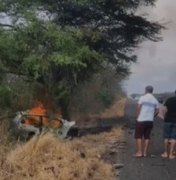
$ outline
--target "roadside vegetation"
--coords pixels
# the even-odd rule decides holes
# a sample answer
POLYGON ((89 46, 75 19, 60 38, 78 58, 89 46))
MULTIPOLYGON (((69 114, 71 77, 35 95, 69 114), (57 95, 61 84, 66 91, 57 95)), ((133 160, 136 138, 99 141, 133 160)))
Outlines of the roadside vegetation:
MULTIPOLYGON (((74 94, 85 82, 90 81, 97 75, 99 79, 104 79, 108 69, 115 78, 122 79, 127 77, 130 71, 130 65, 135 62, 137 58, 134 52, 140 42, 147 40, 157 41, 161 39, 159 35, 160 31, 163 27, 157 22, 151 22, 144 16, 136 15, 136 11, 142 6, 153 6, 156 0, 128 1, 123 1, 119 0, 115 1, 97 0, 93 1, 87 0, 56 0, 58 1, 42 0, 29 1, 23 0, 0 0, 0 14, 6 21, 0 21, 0 69, 1 77, 0 90, 1 96, 9 106, 14 101, 14 97, 23 96, 23 88, 16 92, 11 84, 15 79, 23 78, 28 87, 29 91, 28 95, 32 94, 31 83, 37 82, 41 84, 50 95, 55 102, 63 107, 66 117, 68 114, 68 108, 74 94)), ((112 87, 104 81, 100 80, 102 88, 97 97, 102 100, 106 105, 110 104, 114 97, 108 90, 112 87)), ((27 102, 29 98, 22 101, 27 102)))
POLYGON ((0 157, 0 176, 4 179, 20 180, 21 179, 77 179, 103 179, 112 179, 113 175, 112 165, 103 160, 102 155, 106 150, 106 145, 109 140, 121 137, 121 131, 117 129, 111 132, 98 135, 87 136, 79 139, 61 141, 50 135, 44 135, 39 138, 35 138, 26 143, 18 141, 15 137, 13 127, 11 123, 16 112, 28 109, 32 107, 38 99, 43 100, 46 104, 51 102, 53 112, 57 107, 62 109, 63 117, 69 120, 75 120, 79 125, 85 122, 89 122, 97 117, 104 118, 123 117, 123 113, 125 101, 125 92, 121 87, 121 83, 130 73, 130 65, 136 62, 137 58, 134 51, 140 43, 146 40, 157 41, 161 40, 160 33, 163 26, 156 22, 149 21, 146 16, 136 14, 136 11, 142 6, 154 6, 156 0, 137 0, 133 1, 111 0, 34 0, 29 1, 23 0, 0 0, 0 44, 0 126, 1 130, 0 157))
MULTIPOLYGON (((67 140, 62 140, 55 137, 51 134, 47 134, 32 138, 31 140, 25 143, 20 142, 10 145, 10 141, 6 139, 1 138, 1 143, 0 147, 1 151, 0 160, 0 173, 1 179, 8 180, 8 179, 17 180, 27 179, 36 180, 36 179, 41 180, 49 179, 72 180, 77 179, 81 180, 90 179, 102 179, 102 177, 107 180, 111 180, 115 177, 115 173, 113 170, 113 166, 109 162, 105 161, 103 157, 107 150, 107 145, 112 142, 121 139, 123 135, 120 129, 112 129, 112 131, 106 133, 102 133, 98 135, 88 135, 84 137, 78 139, 76 138, 71 141, 66 139, 67 140)), ((8 133, 7 132, 0 137, 7 137, 8 133)), ((1 123, 1 129, 4 128, 1 123)))

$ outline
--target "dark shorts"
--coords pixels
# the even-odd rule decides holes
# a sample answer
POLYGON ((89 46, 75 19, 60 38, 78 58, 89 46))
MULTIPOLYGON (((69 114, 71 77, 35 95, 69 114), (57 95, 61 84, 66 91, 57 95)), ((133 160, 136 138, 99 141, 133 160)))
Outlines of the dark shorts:
POLYGON ((176 139, 176 123, 165 122, 164 125, 164 135, 163 133, 164 139, 176 139))
POLYGON ((142 139, 142 138, 146 139, 150 139, 151 129, 152 131, 153 126, 153 122, 149 121, 146 121, 142 122, 136 122, 135 133, 135 138, 138 139, 142 139))

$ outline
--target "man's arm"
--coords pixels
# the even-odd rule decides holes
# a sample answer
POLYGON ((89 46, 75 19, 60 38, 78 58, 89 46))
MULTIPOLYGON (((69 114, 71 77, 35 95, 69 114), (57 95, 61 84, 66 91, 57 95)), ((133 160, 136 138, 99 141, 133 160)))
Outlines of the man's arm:
POLYGON ((159 108, 155 108, 154 117, 158 117, 157 116, 159 113, 159 108))
POLYGON ((143 97, 140 97, 140 98, 138 102, 136 113, 136 118, 137 116, 136 120, 138 118, 141 111, 143 99, 143 97))
POLYGON ((168 99, 167 99, 163 106, 163 109, 162 112, 164 118, 166 114, 167 113, 170 100, 168 99))
POLYGON ((137 105, 137 110, 136 117, 138 118, 139 115, 141 110, 142 105, 140 104, 137 105))
POLYGON ((157 117, 159 113, 159 110, 160 106, 158 101, 156 101, 156 105, 154 115, 154 117, 157 117))
POLYGON ((166 106, 164 106, 162 110, 162 114, 164 118, 168 110, 166 106))

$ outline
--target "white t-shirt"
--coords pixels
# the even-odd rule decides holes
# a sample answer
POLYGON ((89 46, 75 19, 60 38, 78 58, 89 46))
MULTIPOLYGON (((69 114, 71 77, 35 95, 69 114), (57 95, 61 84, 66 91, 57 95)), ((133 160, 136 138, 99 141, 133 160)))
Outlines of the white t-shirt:
POLYGON ((138 102, 139 105, 141 105, 141 108, 137 121, 141 122, 146 121, 153 121, 154 119, 155 108, 156 109, 160 108, 159 107, 159 102, 157 100, 152 94, 148 93, 140 97, 139 101, 138 102))

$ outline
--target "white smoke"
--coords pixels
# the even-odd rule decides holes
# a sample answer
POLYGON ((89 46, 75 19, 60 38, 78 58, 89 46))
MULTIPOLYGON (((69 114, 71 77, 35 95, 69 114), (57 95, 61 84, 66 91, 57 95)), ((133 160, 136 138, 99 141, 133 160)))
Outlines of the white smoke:
POLYGON ((155 89, 155 92, 159 92, 172 91, 176 89, 175 79, 176 75, 176 20, 174 15, 176 14, 176 0, 157 0, 156 7, 145 10, 147 8, 143 8, 137 13, 141 14, 148 13, 150 20, 154 21, 158 21, 165 24, 167 29, 162 31, 163 41, 155 43, 153 42, 146 42, 142 43, 141 47, 137 51, 138 59, 138 63, 133 65, 131 69, 132 73, 129 79, 125 83, 125 88, 128 93, 133 93, 138 92, 140 93, 144 91, 144 87, 149 84, 153 85, 155 89))

